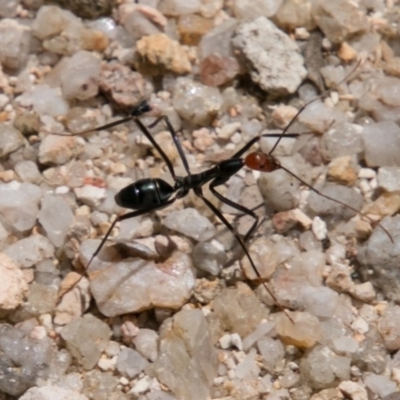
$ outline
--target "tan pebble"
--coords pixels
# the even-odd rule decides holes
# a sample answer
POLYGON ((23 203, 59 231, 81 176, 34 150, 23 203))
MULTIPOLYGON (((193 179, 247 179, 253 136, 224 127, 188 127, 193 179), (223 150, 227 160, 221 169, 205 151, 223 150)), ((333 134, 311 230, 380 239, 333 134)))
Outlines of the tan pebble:
POLYGON ((15 179, 15 172, 12 170, 7 170, 5 171, 1 171, 0 174, 0 179, 5 182, 9 182, 15 179))
POLYGON ((204 18, 204 17, 194 14, 187 15, 182 15, 178 20, 178 29, 181 36, 181 43, 191 46, 196 46, 204 35, 212 29, 214 24, 213 20, 204 18))
POLYGON ((303 211, 298 208, 297 208, 293 210, 293 213, 296 219, 305 229, 309 229, 312 224, 312 219, 307 216, 303 211))
POLYGON ((285 128, 296 115, 298 111, 295 107, 284 105, 282 105, 278 107, 272 112, 271 118, 272 116, 272 120, 277 127, 281 128, 285 128))
POLYGON ((368 302, 372 301, 375 297, 376 293, 371 283, 367 281, 361 284, 354 285, 349 292, 357 299, 360 300, 364 302, 368 302))
POLYGON ((294 213, 293 210, 289 210, 291 211, 287 211, 279 212, 273 215, 272 220, 273 225, 275 229, 278 233, 284 233, 288 231, 295 226, 297 222, 298 222, 294 213))
POLYGON ((137 4, 135 8, 153 22, 157 24, 162 27, 164 27, 167 25, 168 21, 163 14, 153 7, 148 6, 139 4, 137 4))
POLYGON ((357 178, 357 173, 353 166, 352 158, 349 156, 344 156, 342 157, 338 157, 331 161, 328 167, 328 174, 329 178, 338 183, 346 185, 351 186, 356 182, 357 178))
POLYGON ((397 77, 400 77, 400 57, 393 57, 393 58, 383 64, 383 68, 386 73, 386 74, 397 77))
POLYGON ((290 321, 287 315, 283 313, 279 315, 276 321, 276 332, 284 343, 288 345, 293 345, 298 347, 307 348, 312 347, 318 340, 322 338, 322 332, 318 318, 306 312, 290 312, 290 316, 294 322, 290 321))
POLYGON ((343 42, 340 47, 338 51, 338 56, 344 61, 349 61, 354 60, 357 56, 357 51, 346 42, 343 42))
POLYGON ((8 121, 9 117, 9 113, 4 111, 2 112, 0 112, 0 122, 4 122, 8 121))
POLYGON ((393 50, 388 44, 385 40, 381 40, 380 44, 380 48, 383 60, 387 62, 394 58, 395 54, 393 50))
POLYGON ((105 34, 99 31, 94 30, 90 29, 84 29, 81 36, 82 40, 82 46, 85 50, 92 51, 103 52, 107 47, 109 43, 109 40, 105 34))
POLYGON ((0 311, 8 310, 12 310, 18 307, 22 302, 28 290, 27 280, 25 278, 25 271, 31 271, 32 280, 30 282, 33 280, 33 269, 26 270, 22 270, 6 255, 0 252, 0 271, 1 275, 0 284, 0 311))
POLYGON ((366 221, 362 220, 358 220, 356 223, 355 228, 357 235, 357 237, 361 239, 365 239, 369 237, 372 232, 372 228, 370 223, 366 221))
POLYGON ((376 215, 382 218, 385 216, 390 216, 396 214, 400 209, 400 193, 396 192, 385 192, 380 196, 372 203, 363 208, 362 212, 367 214, 371 214, 376 215))
POLYGON ((148 74, 158 75, 168 71, 178 74, 184 74, 191 71, 191 65, 186 53, 183 48, 178 42, 171 39, 166 34, 156 34, 143 37, 137 42, 136 49, 138 55, 137 68, 144 71, 148 74))

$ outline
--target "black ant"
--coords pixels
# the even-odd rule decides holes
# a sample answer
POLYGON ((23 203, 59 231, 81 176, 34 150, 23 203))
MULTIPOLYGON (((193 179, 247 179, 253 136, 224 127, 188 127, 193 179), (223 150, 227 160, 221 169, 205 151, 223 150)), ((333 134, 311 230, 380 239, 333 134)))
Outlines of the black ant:
MULTIPOLYGON (((144 125, 138 117, 152 110, 147 101, 142 101, 134 108, 129 117, 92 129, 80 133, 82 134, 111 128, 120 124, 133 120, 162 157, 175 183, 172 186, 164 180, 159 178, 145 178, 129 185, 116 194, 115 201, 121 207, 136 210, 117 217, 111 225, 84 269, 87 270, 94 259, 100 252, 116 224, 121 221, 142 215, 169 206, 176 200, 185 196, 192 190, 234 235, 251 265, 257 277, 277 305, 284 311, 271 291, 264 282, 247 248, 246 243, 258 227, 259 217, 254 211, 232 201, 226 198, 217 191, 216 187, 224 184, 236 173, 245 166, 253 170, 264 172, 271 172, 281 168, 294 177, 311 190, 323 197, 335 202, 369 219, 370 218, 353 207, 322 193, 283 166, 271 155, 283 137, 297 138, 299 134, 287 132, 303 109, 313 101, 321 97, 321 95, 303 105, 281 134, 264 134, 254 137, 231 157, 200 173, 192 174, 181 144, 173 127, 167 116, 161 116, 148 126, 144 125), (253 223, 242 239, 231 224, 211 201, 204 197, 202 187, 208 183, 212 194, 217 197, 220 201, 253 218, 253 223), (174 168, 171 161, 149 131, 161 121, 164 121, 175 145, 187 174, 185 177, 176 176, 174 168), (258 151, 249 153, 243 158, 244 154, 263 137, 277 137, 278 139, 268 154, 258 151)), ((391 235, 383 226, 378 223, 392 241, 391 235)), ((77 283, 67 290, 71 290, 77 283)), ((291 321, 290 315, 286 313, 291 321)))

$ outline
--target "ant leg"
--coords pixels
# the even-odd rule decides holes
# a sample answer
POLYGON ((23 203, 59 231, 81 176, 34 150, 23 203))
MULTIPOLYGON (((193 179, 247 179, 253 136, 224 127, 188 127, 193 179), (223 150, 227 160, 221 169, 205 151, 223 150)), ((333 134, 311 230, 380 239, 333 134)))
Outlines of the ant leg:
MULTIPOLYGON (((286 129, 280 134, 271 133, 267 134, 262 134, 254 137, 232 156, 231 158, 240 158, 246 151, 250 149, 252 145, 253 145, 259 141, 264 137, 277 137, 279 142, 282 137, 283 134, 285 138, 296 138, 300 136, 302 134, 297 133, 293 133, 285 134, 286 129)), ((276 145, 274 145, 275 149, 276 145)))
MULTIPOLYGON (((351 210, 365 218, 374 223, 374 222, 369 216, 364 213, 345 203, 340 200, 334 198, 325 194, 316 189, 311 185, 306 182, 288 169, 281 165, 279 165, 279 167, 298 180, 305 186, 320 196, 337 203, 351 210)), ((392 236, 386 228, 379 222, 377 222, 377 224, 387 235, 392 243, 394 244, 394 240, 392 236)))
MULTIPOLYGON (((84 269, 84 273, 86 273, 93 260, 100 252, 111 233, 116 224, 121 221, 142 215, 168 206, 174 202, 176 198, 174 198, 166 202, 161 205, 154 207, 154 206, 131 212, 117 217, 113 222, 103 238, 95 251, 92 255, 89 261, 86 265, 84 269)), ((80 282, 84 275, 83 273, 76 282, 62 294, 60 294, 60 298, 70 291, 80 282)))
POLYGON ((191 175, 190 169, 184 152, 181 144, 177 136, 176 132, 171 123, 168 117, 164 115, 163 115, 159 117, 149 125, 148 124, 148 128, 152 128, 158 124, 159 122, 164 121, 167 126, 168 130, 170 133, 182 161, 184 167, 188 175, 191 175))
MULTIPOLYGON (((246 215, 248 215, 254 218, 254 222, 245 235, 243 241, 246 243, 252 235, 256 229, 258 225, 259 220, 259 216, 252 210, 245 207, 237 203, 230 200, 223 196, 215 189, 215 185, 211 182, 209 187, 211 192, 215 196, 222 202, 241 212, 246 215)), ((259 208, 259 206, 256 207, 259 208)))
POLYGON ((295 323, 288 313, 279 303, 275 296, 265 283, 262 278, 254 263, 246 246, 242 238, 239 236, 234 228, 217 208, 204 196, 201 188, 195 188, 194 193, 204 201, 204 202, 213 212, 220 220, 231 232, 235 237, 242 248, 246 256, 250 263, 253 270, 257 277, 260 281, 263 286, 269 294, 275 303, 287 316, 292 323, 295 323))
POLYGON ((144 134, 161 156, 166 164, 169 171, 175 182, 177 180, 173 165, 171 161, 164 151, 151 134, 147 127, 136 117, 132 118, 142 132, 144 134))

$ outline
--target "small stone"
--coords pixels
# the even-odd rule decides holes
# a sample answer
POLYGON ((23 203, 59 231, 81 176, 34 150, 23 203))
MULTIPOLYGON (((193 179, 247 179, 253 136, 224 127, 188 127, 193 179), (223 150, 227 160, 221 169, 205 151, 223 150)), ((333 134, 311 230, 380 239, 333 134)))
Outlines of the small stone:
POLYGON ((365 377, 364 381, 367 388, 373 393, 377 395, 382 399, 389 395, 393 393, 398 393, 398 389, 396 383, 387 377, 383 375, 372 374, 365 377))
POLYGON ((105 15, 109 15, 111 12, 113 4, 113 0, 96 0, 95 3, 87 3, 86 1, 78 0, 67 0, 69 1, 61 0, 55 0, 55 2, 61 6, 70 10, 76 15, 82 18, 95 19, 105 15))
POLYGON ((276 330, 281 339, 285 343, 300 347, 308 348, 314 346, 317 341, 322 337, 322 331, 318 319, 314 316, 306 312, 291 312, 290 317, 292 318, 293 322, 289 320, 288 316, 284 313, 280 314, 277 320, 276 330))
POLYGON ((67 101, 63 98, 60 87, 50 87, 46 84, 40 84, 34 86, 32 89, 22 94, 18 99, 21 104, 27 107, 32 107, 35 112, 40 115, 56 116, 65 115, 68 111, 69 107, 67 101))
POLYGON ((255 330, 248 335, 243 339, 243 349, 246 351, 258 340, 262 338, 270 332, 275 326, 275 324, 271 321, 267 321, 269 322, 263 322, 258 325, 255 330))
POLYGON ((214 300, 214 311, 225 330, 232 333, 238 333, 241 337, 245 337, 255 330, 261 320, 267 313, 266 309, 251 289, 246 285, 242 283, 238 283, 236 288, 229 288, 223 289, 219 295, 214 300), (247 313, 249 309, 253 310, 251 314, 247 313))
MULTIPOLYGON (((279 27, 287 31, 299 30, 302 26, 307 32, 315 30, 315 24, 312 13, 313 7, 309 0, 304 0, 300 1, 294 0, 285 1, 278 9, 275 15, 274 14, 274 19, 279 27)), ((280 5, 280 1, 274 1, 273 4, 280 5)))
POLYGON ((388 121, 382 121, 364 126, 364 131, 362 137, 365 148, 365 161, 368 167, 380 167, 387 166, 391 167, 396 166, 400 166, 400 154, 394 149, 398 146, 400 146, 400 127, 395 122, 387 120, 388 121))
POLYGON ((363 318, 359 317, 358 317, 352 322, 351 327, 354 331, 358 333, 363 334, 367 333, 369 329, 369 326, 367 322, 363 318))
POLYGON ((198 241, 202 242, 210 239, 214 236, 216 232, 215 228, 207 218, 203 216, 195 208, 188 208, 178 211, 173 211, 168 214, 164 221, 164 225, 168 228, 181 233, 198 241))
POLYGON ((382 221, 382 225, 390 232, 391 237, 378 226, 375 227, 373 232, 365 244, 359 247, 357 257, 360 264, 360 272, 364 278, 372 283, 374 287, 379 289, 386 298, 396 302, 400 299, 399 272, 397 267, 400 256, 396 245, 393 245, 391 238, 396 241, 400 220, 399 216, 387 217, 382 221))
POLYGON ((333 199, 337 199, 347 205, 351 205, 352 209, 343 205, 323 197, 312 191, 308 197, 306 209, 307 214, 313 216, 317 215, 322 217, 325 216, 335 216, 335 218, 340 218, 347 220, 353 217, 361 207, 363 203, 363 198, 361 194, 351 188, 335 184, 328 183, 323 188, 318 190, 323 194, 329 196, 333 199))
POLYGON ((154 362, 158 359, 158 342, 159 338, 158 333, 154 331, 149 329, 140 329, 138 333, 134 339, 133 342, 137 350, 142 356, 151 361, 154 362))
MULTIPOLYGON (((198 46, 198 55, 200 62, 205 58, 214 54, 220 57, 225 58, 234 57, 231 41, 232 36, 237 25, 237 20, 231 18, 217 26, 209 32, 203 36, 198 46)), ((212 1, 216 4, 215 0, 212 1)))
MULTIPOLYGON (((299 251, 295 243, 291 239, 282 237, 278 239, 268 239, 264 237, 260 237, 252 242, 249 248, 249 252, 262 279, 269 279, 278 267, 280 265, 288 261, 294 257, 298 256, 299 251)), ((244 257, 242 263, 243 270, 247 278, 251 280, 259 279, 246 256, 244 257)))
POLYGON ((119 373, 125 376, 130 379, 132 379, 145 369, 149 363, 146 359, 141 356, 138 352, 132 349, 128 348, 123 348, 118 356, 117 361, 116 367, 119 373))
POLYGON ((48 237, 55 247, 59 247, 65 243, 66 236, 73 221, 74 217, 69 204, 62 196, 47 194, 42 198, 41 209, 38 218, 48 237))
POLYGON ((89 283, 88 279, 75 272, 71 272, 65 276, 65 277, 61 284, 59 294, 59 298, 54 318, 54 322, 58 325, 65 325, 73 320, 82 316, 84 312, 89 308, 91 298, 89 290, 89 283))
POLYGON ((141 394, 141 393, 148 392, 151 386, 151 378, 146 376, 145 378, 139 379, 128 393, 128 394, 132 394, 137 396, 141 394))
POLYGON ((89 205, 91 207, 97 207, 100 203, 102 201, 106 198, 106 189, 90 185, 86 185, 79 188, 75 188, 74 191, 77 198, 85 204, 89 205))
POLYGON ((191 71, 191 65, 186 52, 178 42, 171 39, 166 35, 162 33, 144 37, 139 40, 136 45, 137 58, 136 61, 136 66, 139 71, 143 71, 143 73, 155 75, 161 75, 167 72, 172 72, 180 75, 185 74, 191 71))
POLYGON ((271 1, 265 0, 255 0, 250 3, 245 0, 233 0, 233 10, 235 17, 241 20, 249 20, 254 19, 261 15, 262 15, 268 18, 272 17, 277 11, 281 6, 284 0, 271 1))
POLYGON ((334 339, 332 343, 333 346, 333 350, 337 353, 341 355, 345 355, 347 353, 356 353, 359 347, 358 341, 355 339, 349 336, 345 336, 334 339))
POLYGON ((370 223, 362 220, 358 220, 356 223, 355 230, 358 238, 362 239, 366 239, 370 236, 372 232, 372 228, 370 223))
POLYGON ((349 186, 353 186, 357 179, 357 173, 354 167, 354 164, 350 156, 344 156, 333 159, 328 166, 328 176, 334 181, 340 184, 348 185, 349 186))
POLYGON ((367 214, 375 215, 380 217, 380 219, 386 216, 390 216, 396 214, 400 209, 400 192, 394 191, 396 192, 385 192, 381 195, 374 201, 372 203, 368 204, 364 207, 362 211, 367 214))
POLYGON ((166 15, 171 16, 177 16, 196 13, 200 12, 201 6, 201 0, 190 0, 186 1, 174 0, 166 0, 160 3, 158 8, 160 12, 166 15))
POLYGON ((371 282, 365 282, 365 283, 354 285, 349 292, 349 293, 357 299, 362 301, 364 302, 368 302, 372 301, 375 297, 376 293, 373 286, 371 282))
POLYGON ((38 186, 28 183, 20 183, 14 181, 1 185, 0 186, 0 213, 6 222, 14 229, 21 232, 31 229, 34 225, 36 221, 38 210, 39 212, 38 205, 42 195, 42 191, 38 186))
POLYGON ((398 350, 400 349, 400 327, 399 323, 400 317, 400 306, 394 305, 389 305, 386 309, 379 322, 380 331, 384 341, 386 348, 391 351, 398 350))
POLYGON ((133 107, 146 96, 148 90, 148 86, 142 75, 140 73, 133 71, 128 67, 115 62, 101 64, 101 71, 99 81, 99 87, 104 92, 117 104, 124 107, 133 107))
POLYGON ((87 314, 82 317, 74 320, 67 324, 61 331, 61 337, 65 340, 67 348, 83 368, 87 370, 92 369, 97 363, 108 342, 111 335, 111 331, 107 324, 90 314, 87 314))
POLYGON ((22 182, 35 183, 40 183, 41 179, 42 179, 41 174, 38 168, 37 164, 32 161, 28 160, 24 160, 19 162, 15 165, 15 171, 18 175, 22 182))
POLYGON ((100 72, 100 60, 92 52, 84 51, 79 51, 71 57, 63 60, 59 73, 60 74, 61 86, 64 98, 69 99, 86 100, 97 95, 98 91, 98 80, 100 72))
MULTIPOLYGON (((272 218, 272 222, 277 233, 286 233, 296 225, 298 221, 297 220, 294 210, 290 210, 288 211, 284 211, 275 213, 272 218)), ((311 221, 310 219, 310 223, 311 225, 311 221)))
POLYGON ((345 395, 349 396, 352 400, 368 400, 368 396, 367 391, 360 383, 351 381, 342 381, 339 385, 338 387, 341 392, 345 395))
POLYGON ((241 24, 237 30, 232 42, 235 47, 240 50, 247 62, 251 64, 251 70, 250 74, 253 81, 258 84, 265 91, 281 95, 286 95, 295 92, 307 73, 303 65, 304 61, 301 55, 297 44, 265 17, 261 16, 254 20, 241 24), (290 70, 286 67, 290 65, 290 70))
POLYGON ((340 0, 333 3, 328 0, 319 0, 316 4, 315 8, 313 11, 313 16, 318 26, 330 41, 338 44, 343 42, 347 39, 354 37, 354 35, 360 35, 368 30, 369 25, 366 17, 362 10, 354 4, 350 3, 345 0, 340 0))
POLYGON ((219 339, 219 344, 221 348, 225 350, 229 348, 231 345, 231 334, 227 334, 229 333, 225 334, 219 339))
MULTIPOLYGON (((299 121, 305 125, 311 130, 315 132, 320 134, 324 134, 332 125, 336 126, 337 125, 342 126, 347 120, 347 118, 343 111, 337 108, 330 107, 323 102, 319 100, 317 100, 307 106, 303 112, 299 116, 299 121)), ((345 131, 340 134, 336 134, 336 136, 343 137, 347 132, 345 131)), ((340 146, 335 143, 333 144, 336 148, 340 148, 340 152, 343 144, 340 146)), ((356 138, 352 138, 352 142, 356 142, 356 138)), ((347 150, 346 156, 350 150, 347 150)))
POLYGON ((338 55, 343 61, 348 62, 354 60, 357 56, 358 54, 356 50, 346 42, 342 42, 338 51, 338 55))
MULTIPOLYGON (((91 264, 88 272, 91 283, 91 291, 102 314, 109 316, 115 316, 144 310, 156 307, 177 309, 183 306, 191 296, 195 283, 195 278, 190 259, 186 254, 175 252, 163 263, 156 263, 138 258, 128 258, 122 261, 116 262, 116 250, 111 246, 103 249, 91 264)), ((83 265, 87 265, 99 243, 98 239, 83 242, 80 251, 80 257, 83 265)))
POLYGON ((240 68, 238 63, 236 59, 232 57, 223 57, 216 54, 212 54, 204 58, 203 58, 200 64, 200 79, 203 84, 214 87, 221 86, 229 82, 236 77, 239 72, 240 68))
POLYGON ((154 368, 157 379, 162 383, 171 389, 177 398, 186 399, 205 399, 210 397, 210 387, 217 376, 217 368, 218 364, 217 353, 211 341, 206 319, 200 310, 182 310, 169 319, 164 322, 161 328, 159 350, 160 356, 154 364, 154 368), (192 388, 196 388, 195 393, 192 388))
MULTIPOLYGON (((47 337, 40 339, 32 339, 27 332, 4 323, 0 325, 0 333, 1 341, 0 345, 1 357, 1 376, 6 378, 0 379, 0 390, 3 394, 15 397, 20 396, 31 387, 36 385, 37 379, 43 379, 45 382, 49 377, 49 367, 52 366, 55 380, 62 377, 58 375, 57 360, 58 354, 54 349, 54 342, 47 337), (39 364, 43 368, 38 368, 39 364)), ((69 366, 69 356, 64 357, 65 367, 64 372, 69 366)))
POLYGON ((174 108, 183 119, 193 124, 202 126, 209 125, 211 121, 215 118, 222 105, 222 98, 218 89, 205 86, 188 78, 178 78, 175 85, 172 99, 174 108))
POLYGON ((334 159, 338 157, 347 156, 354 157, 355 154, 359 159, 364 151, 364 144, 362 138, 363 130, 362 126, 345 122, 337 124, 335 120, 335 125, 327 131, 325 130, 323 134, 321 146, 325 149, 330 160, 334 159))
POLYGON ((98 367, 103 371, 114 371, 116 367, 116 358, 109 359, 107 358, 101 357, 103 358, 100 358, 97 364, 98 367))
POLYGON ((40 163, 45 164, 54 164, 61 165, 67 163, 70 159, 75 158, 79 156, 83 149, 83 139, 73 136, 47 135, 42 141, 39 148, 39 159, 40 163))
POLYGON ((31 37, 31 28, 25 25, 19 23, 15 20, 5 18, 0 20, 0 62, 4 68, 15 70, 22 69, 25 65, 27 61, 30 49, 31 37))
POLYGON ((349 380, 350 376, 350 367, 351 359, 348 357, 339 356, 327 347, 322 345, 317 345, 300 361, 300 373, 303 384, 308 384, 311 388, 320 389, 331 386, 336 386, 341 380, 349 380))
POLYGON ((52 399, 63 400, 67 400, 71 399, 78 400, 90 400, 86 396, 76 391, 75 391, 57 386, 46 385, 48 386, 37 387, 33 387, 26 391, 24 395, 19 398, 21 400, 48 400, 52 399))
POLYGON ((280 105, 273 110, 271 117, 274 124, 277 127, 284 129, 296 116, 298 112, 298 111, 295 107, 291 106, 284 105, 280 105))
POLYGON ((333 289, 339 292, 345 292, 349 291, 353 288, 354 284, 351 278, 350 272, 348 266, 341 264, 337 262, 332 262, 331 270, 326 280, 326 284, 333 289))
POLYGON ((216 128, 216 132, 219 138, 225 140, 229 140, 231 136, 235 133, 240 130, 241 126, 241 123, 235 122, 222 126, 221 128, 216 128))
POLYGON ((125 343, 130 344, 137 335, 139 331, 139 329, 135 324, 133 321, 127 320, 122 323, 121 328, 121 334, 125 343))
POLYGON ((400 191, 400 167, 382 167, 379 168, 377 177, 378 181, 379 187, 389 192, 400 191))
POLYGON ((182 15, 178 20, 178 29, 181 36, 181 43, 191 46, 196 46, 199 42, 202 36, 212 29, 214 25, 212 19, 207 19, 198 15, 194 14, 190 14, 186 15, 182 15))
POLYGON ((218 249, 210 243, 206 242, 200 242, 194 246, 192 254, 193 263, 196 268, 209 274, 217 276, 226 262, 227 258, 226 253, 218 249))
POLYGON ((28 286, 26 282, 23 278, 23 273, 12 260, 5 253, 0 253, 0 276, 2 277, 0 281, 0 311, 7 311, 16 309, 23 301, 28 291, 28 286))
POLYGON ((238 350, 242 351, 243 349, 242 341, 240 336, 236 333, 232 333, 234 334, 231 334, 231 341, 232 345, 238 349, 238 350))
POLYGON ((0 124, 0 158, 8 155, 16 150, 25 144, 25 140, 22 134, 17 130, 11 126, 1 123, 0 124))
POLYGON ((36 234, 29 237, 20 240, 10 245, 6 248, 4 252, 21 268, 28 268, 47 258, 50 258, 54 256, 54 247, 49 240, 45 237, 39 234, 36 234))
POLYGON ((275 340, 267 336, 262 338, 257 341, 257 347, 260 353, 263 358, 263 363, 268 371, 273 372, 278 362, 284 359, 284 348, 282 344, 279 340, 275 340))
POLYGON ((302 309, 310 314, 320 318, 329 318, 333 316, 338 302, 338 294, 334 291, 329 288, 325 287, 321 287, 305 286, 300 289, 299 298, 298 302, 302 309))
POLYGON ((328 231, 326 223, 320 218, 318 217, 314 217, 311 228, 316 238, 321 241, 325 239, 328 231))
POLYGON ((259 376, 260 372, 260 368, 256 362, 256 358, 257 354, 255 349, 250 349, 249 353, 239 362, 234 371, 237 378, 243 380, 248 380, 255 379, 259 376))

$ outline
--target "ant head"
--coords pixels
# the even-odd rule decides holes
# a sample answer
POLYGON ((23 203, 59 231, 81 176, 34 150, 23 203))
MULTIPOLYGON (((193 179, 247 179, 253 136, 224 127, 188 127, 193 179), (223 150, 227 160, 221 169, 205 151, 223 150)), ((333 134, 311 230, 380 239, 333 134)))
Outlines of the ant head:
POLYGON ((244 161, 246 166, 251 169, 263 172, 271 172, 281 167, 279 163, 273 156, 258 151, 250 153, 246 156, 244 161))

